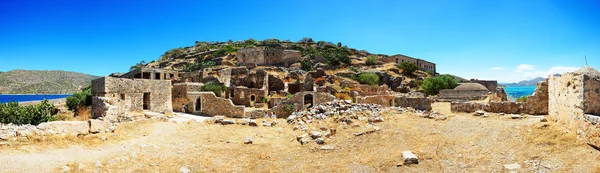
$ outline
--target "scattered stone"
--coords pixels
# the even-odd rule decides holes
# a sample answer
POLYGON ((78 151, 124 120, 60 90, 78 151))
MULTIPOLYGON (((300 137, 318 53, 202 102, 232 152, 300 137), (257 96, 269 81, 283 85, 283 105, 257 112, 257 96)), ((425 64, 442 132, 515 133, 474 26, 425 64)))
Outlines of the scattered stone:
POLYGON ((100 133, 109 131, 109 126, 110 128, 111 124, 109 121, 104 121, 96 119, 91 119, 89 120, 90 128, 90 133, 100 133))
POLYGON ((9 135, 7 134, 0 134, 0 139, 3 140, 8 140, 9 139, 9 135))
POLYGON ((231 119, 227 120, 222 120, 221 123, 223 125, 236 124, 235 120, 231 119))
POLYGON ((321 145, 326 143, 325 142, 322 138, 317 138, 316 141, 316 143, 321 145))
POLYGON ((101 167, 102 165, 100 161, 96 161, 95 166, 97 167, 101 167))
POLYGON ((331 133, 331 135, 335 135, 337 131, 336 130, 335 128, 331 128, 329 129, 331 133))
POLYGON ((263 126, 268 127, 272 127, 273 125, 272 124, 267 122, 268 123, 263 123, 263 126))
POLYGON ((499 113, 499 116, 504 116, 506 114, 504 113, 499 113))
POLYGON ((257 126, 257 124, 255 120, 254 119, 250 119, 250 121, 248 121, 248 125, 251 126, 257 126))
POLYGON ((520 169, 522 167, 517 163, 513 163, 515 164, 505 164, 504 167, 505 169, 513 171, 512 170, 520 169))
POLYGON ((376 131, 379 131, 380 129, 380 127, 371 125, 368 125, 368 126, 359 131, 360 132, 355 133, 355 136, 360 136, 366 134, 372 133, 376 131))
POLYGON ((520 117, 522 116, 516 114, 512 114, 510 118, 513 119, 520 119, 524 117, 520 117))
POLYGON ((11 144, 8 142, 0 142, 0 146, 5 146, 11 144))
POLYGON ((403 164, 409 165, 407 164, 417 164, 419 163, 418 158, 417 156, 410 151, 403 151, 402 154, 403 160, 403 164))
POLYGON ((181 173, 190 173, 191 171, 188 167, 184 166, 180 168, 179 171, 181 173))
POLYGON ((250 137, 249 137, 245 139, 244 144, 252 144, 253 142, 252 138, 250 137))
POLYGON ((330 144, 328 145, 324 145, 320 147, 320 150, 334 150, 335 148, 336 147, 330 144))
POLYGON ((328 138, 331 137, 331 132, 327 131, 324 133, 323 132, 323 136, 328 138))
POLYGON ((328 127, 322 126, 320 128, 321 131, 325 131, 329 129, 326 128, 328 127))
POLYGON ((322 133, 320 132, 314 131, 310 133, 310 136, 314 139, 316 139, 322 137, 322 133))
POLYGON ((215 120, 215 124, 221 123, 225 118, 225 116, 214 116, 213 119, 215 120))
POLYGON ((61 170, 61 172, 69 172, 70 171, 70 167, 68 166, 63 166, 61 170))
POLYGON ((547 122, 548 121, 546 117, 541 117, 540 122, 547 122))
POLYGON ((449 117, 445 116, 438 116, 437 118, 436 116, 436 121, 439 120, 443 121, 447 119, 449 117))
POLYGON ((477 116, 481 116, 485 115, 485 112, 481 111, 477 111, 472 115, 477 116))
POLYGON ((549 126, 549 123, 542 123, 537 126, 539 128, 545 128, 549 126))
POLYGON ((310 139, 306 138, 301 138, 299 141, 301 144, 302 145, 306 144, 310 142, 310 139))

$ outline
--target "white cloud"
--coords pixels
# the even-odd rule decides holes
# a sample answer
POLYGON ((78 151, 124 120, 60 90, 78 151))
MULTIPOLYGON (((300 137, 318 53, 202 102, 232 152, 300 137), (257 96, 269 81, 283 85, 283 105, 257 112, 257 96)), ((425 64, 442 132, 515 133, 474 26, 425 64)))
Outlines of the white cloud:
POLYGON ((580 68, 572 67, 564 67, 559 66, 555 67, 552 67, 546 71, 541 71, 525 72, 523 73, 523 77, 525 77, 527 79, 532 79, 537 77, 541 77, 545 78, 551 75, 558 74, 562 74, 568 72, 573 72, 579 69, 580 68))
POLYGON ((497 71, 498 70, 502 70, 505 68, 499 67, 494 67, 489 70, 492 70, 497 71))
POLYGON ((526 64, 521 64, 519 65, 518 65, 516 70, 513 72, 520 73, 524 71, 530 71, 535 70, 535 66, 526 64))

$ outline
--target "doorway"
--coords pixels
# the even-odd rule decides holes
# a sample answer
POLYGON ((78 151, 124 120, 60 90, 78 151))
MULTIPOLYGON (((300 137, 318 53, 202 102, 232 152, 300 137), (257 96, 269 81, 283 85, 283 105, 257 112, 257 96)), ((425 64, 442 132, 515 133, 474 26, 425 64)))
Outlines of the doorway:
POLYGON ((313 107, 314 102, 313 99, 313 95, 311 94, 306 94, 304 97, 304 101, 305 109, 313 107))
POLYGON ((202 110, 202 101, 201 97, 198 97, 196 101, 195 110, 197 112, 201 112, 202 110))
POLYGON ((143 96, 143 109, 145 110, 149 110, 151 109, 150 104, 151 102, 150 93, 144 93, 143 96))

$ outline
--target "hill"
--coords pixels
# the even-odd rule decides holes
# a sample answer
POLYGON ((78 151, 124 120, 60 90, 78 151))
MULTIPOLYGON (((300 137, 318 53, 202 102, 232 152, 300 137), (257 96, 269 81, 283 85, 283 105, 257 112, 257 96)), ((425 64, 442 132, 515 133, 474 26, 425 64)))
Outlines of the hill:
POLYGON ((535 86, 538 82, 546 80, 546 78, 539 77, 529 80, 524 80, 517 83, 504 84, 504 86, 535 86))
POLYGON ((13 70, 6 72, 0 72, 0 94, 60 94, 73 93, 78 91, 81 89, 90 85, 92 80, 99 77, 80 73, 63 71, 52 71, 30 70, 13 70))

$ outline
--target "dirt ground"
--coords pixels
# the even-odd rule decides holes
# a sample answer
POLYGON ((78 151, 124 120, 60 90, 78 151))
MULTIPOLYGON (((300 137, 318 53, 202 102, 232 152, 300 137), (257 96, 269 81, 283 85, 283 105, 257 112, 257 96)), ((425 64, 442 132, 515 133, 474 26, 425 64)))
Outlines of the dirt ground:
POLYGON ((548 127, 540 127, 539 117, 530 116, 524 119, 511 119, 507 116, 492 114, 486 118, 463 114, 450 114, 448 103, 434 103, 434 110, 450 116, 444 121, 423 118, 411 113, 400 114, 393 112, 383 113, 384 122, 378 123, 382 130, 361 136, 353 136, 362 127, 353 127, 332 122, 310 125, 311 128, 325 127, 337 129, 337 134, 325 139, 326 143, 334 146, 335 150, 320 150, 320 145, 313 143, 302 145, 296 141, 295 136, 305 133, 299 130, 293 131, 293 125, 286 124, 284 119, 278 119, 278 124, 273 127, 254 127, 238 125, 220 125, 198 122, 177 123, 152 120, 120 124, 115 134, 104 134, 58 140, 45 140, 19 143, 8 146, 0 146, 0 171, 5 172, 60 172, 68 168, 68 172, 179 172, 182 166, 194 172, 508 172, 503 165, 517 163, 521 167, 517 172, 600 172, 600 152, 577 140, 574 132, 565 130, 550 121, 548 127), (419 164, 396 166, 402 162, 401 151, 410 150, 419 157, 419 164), (244 140, 251 137, 254 144, 243 144, 244 140))

